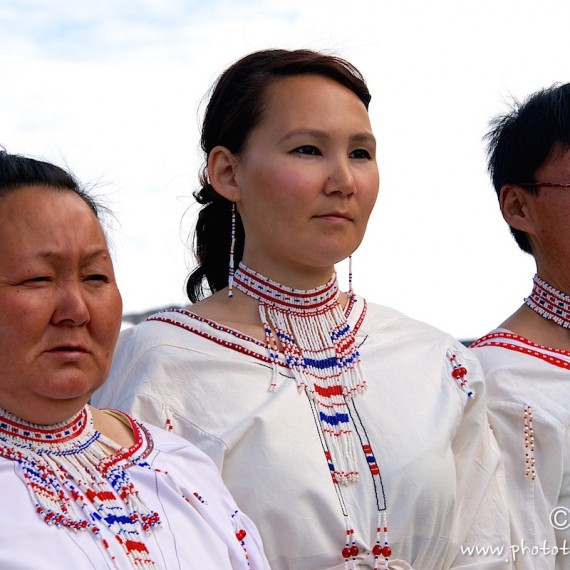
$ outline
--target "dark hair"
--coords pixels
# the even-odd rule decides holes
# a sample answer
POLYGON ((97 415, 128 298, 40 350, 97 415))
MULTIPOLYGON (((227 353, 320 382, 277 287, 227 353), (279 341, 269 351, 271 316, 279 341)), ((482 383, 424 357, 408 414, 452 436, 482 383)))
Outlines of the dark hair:
MULTIPOLYGON (((237 155, 244 150, 251 131, 263 120, 265 99, 268 86, 282 77, 304 74, 315 74, 330 78, 345 86, 357 95, 367 109, 371 98, 363 76, 353 65, 339 57, 308 50, 293 50, 272 49, 252 53, 240 59, 223 72, 213 86, 204 117, 201 134, 201 144, 206 160, 200 174, 201 189, 193 194, 201 206, 194 235, 194 251, 198 264, 187 280, 186 289, 190 302, 195 302, 204 297, 203 283, 205 279, 211 292, 216 292, 227 286, 230 243, 231 215, 232 203, 217 193, 208 181, 207 164, 209 154, 214 147, 220 145, 237 155)), ((241 221, 237 214, 236 227, 235 262, 237 266, 242 257, 245 236, 241 221)))
POLYGON ((61 168, 52 164, 20 155, 10 154, 0 149, 0 199, 10 193, 18 190, 26 186, 40 186, 71 191, 78 195, 89 207, 99 220, 101 206, 81 188, 79 184, 72 174, 61 168))
MULTIPOLYGON (((488 169, 498 197, 504 184, 521 184, 535 182, 535 172, 556 152, 562 152, 570 148, 570 83, 562 85, 557 84, 532 94, 522 103, 514 101, 509 112, 495 117, 490 123, 490 129, 485 136, 487 144, 488 169)), ((526 233, 511 227, 511 232, 520 248, 524 251, 532 254, 530 243, 526 233)), ((538 190, 537 186, 523 187, 527 192, 535 194, 538 190)))

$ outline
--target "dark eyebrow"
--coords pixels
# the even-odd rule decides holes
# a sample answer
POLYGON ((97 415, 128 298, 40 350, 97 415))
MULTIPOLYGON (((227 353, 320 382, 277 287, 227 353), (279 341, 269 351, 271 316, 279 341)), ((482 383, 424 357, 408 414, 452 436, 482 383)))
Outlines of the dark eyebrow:
POLYGON ((350 137, 350 141, 357 143, 367 143, 371 144, 376 145, 376 139, 373 134, 367 133, 361 133, 350 137))
POLYGON ((303 135, 312 137, 316 138, 325 139, 329 138, 328 134, 322 131, 315 129, 295 129, 288 132, 281 138, 280 142, 284 142, 296 136, 303 135))
MULTIPOLYGON (((296 129, 288 132, 279 142, 284 142, 296 136, 303 135, 325 140, 331 137, 326 132, 316 129, 296 129)), ((371 133, 363 132, 351 136, 350 139, 353 142, 369 143, 376 144, 376 139, 371 133)))

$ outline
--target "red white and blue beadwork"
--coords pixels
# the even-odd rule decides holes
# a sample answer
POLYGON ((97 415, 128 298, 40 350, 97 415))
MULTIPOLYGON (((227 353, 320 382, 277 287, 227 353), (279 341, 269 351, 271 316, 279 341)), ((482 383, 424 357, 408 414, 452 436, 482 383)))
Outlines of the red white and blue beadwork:
POLYGON ((379 468, 364 426, 354 405, 353 398, 366 390, 366 382, 361 372, 359 352, 355 336, 338 301, 339 293, 336 272, 324 286, 309 290, 302 290, 286 287, 250 269, 242 261, 233 277, 233 287, 259 301, 259 313, 265 330, 266 342, 273 367, 273 373, 270 390, 277 390, 277 370, 280 348, 285 358, 285 364, 292 372, 299 390, 307 394, 346 525, 346 542, 341 551, 346 568, 356 568, 359 550, 356 544, 348 510, 341 487, 357 482, 359 478, 356 450, 361 447, 374 483, 378 513, 375 545, 372 553, 375 560, 374 568, 387 567, 391 553, 387 537, 386 502, 379 468))
POLYGON ((524 301, 529 307, 545 318, 553 321, 564 328, 570 328, 570 296, 569 296, 558 290, 542 279, 536 274, 533 279, 533 288, 530 294, 524 301))
MULTIPOLYGON (((154 569, 155 565, 141 537, 141 533, 160 523, 158 514, 145 507, 131 481, 127 471, 121 464, 126 457, 131 464, 150 468, 143 458, 152 447, 150 434, 143 433, 138 425, 133 430, 136 437, 135 445, 126 450, 94 429, 92 415, 86 405, 80 412, 67 421, 48 426, 31 424, 0 408, 0 456, 18 463, 20 476, 28 489, 36 511, 45 523, 75 531, 87 531, 98 537, 101 525, 105 525, 112 532, 134 568, 141 569, 154 569), (137 456, 136 451, 143 447, 146 452, 137 456), (143 445, 143 437, 147 440, 148 445, 143 445)), ((101 538, 102 544, 112 558, 107 541, 101 538)))
MULTIPOLYGON (((274 371, 276 367, 278 350, 276 336, 285 356, 286 363, 293 373, 299 390, 305 390, 316 407, 328 453, 328 460, 333 480, 341 484, 348 484, 357 480, 359 475, 355 455, 355 442, 346 401, 366 389, 366 383, 360 370, 360 358, 354 334, 346 319, 338 300, 339 292, 335 273, 323 287, 307 290, 299 290, 283 286, 240 263, 234 277, 234 287, 259 301, 259 311, 266 335, 268 345, 273 346, 274 371)), ((274 373, 271 389, 276 389, 274 373)))

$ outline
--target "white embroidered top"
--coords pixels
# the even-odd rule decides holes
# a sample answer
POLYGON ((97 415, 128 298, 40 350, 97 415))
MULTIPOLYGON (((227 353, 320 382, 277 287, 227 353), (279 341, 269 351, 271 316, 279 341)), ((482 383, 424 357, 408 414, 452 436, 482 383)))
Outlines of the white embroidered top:
MULTIPOLYGON (((271 363, 265 344, 188 312, 168 311, 122 333, 110 379, 95 396, 95 403, 127 409, 159 425, 167 425, 208 453, 221 470, 226 483, 240 505, 258 525, 272 570, 339 570, 345 567, 341 553, 345 538, 345 523, 324 454, 309 399, 299 392, 288 368, 280 364, 278 388, 271 393, 271 363)), ((508 524, 499 454, 485 415, 484 388, 480 366, 475 357, 449 335, 385 307, 367 304, 358 296, 346 309, 348 322, 355 331, 368 389, 354 398, 357 420, 362 423, 377 459, 387 502, 388 537, 391 549, 390 569, 440 570, 466 567, 505 570, 509 553, 474 554, 476 546, 508 548, 508 524), (454 377, 454 367, 466 367, 468 386, 460 376, 454 377)), ((374 567, 373 549, 377 522, 376 494, 364 453, 356 457, 362 475, 357 483, 341 487, 359 549, 356 566, 363 569, 374 567)))
POLYGON ((570 568, 570 353, 541 346, 505 329, 497 329, 477 340, 473 345, 476 356, 480 359, 487 376, 489 417, 504 457, 507 476, 514 551, 518 550, 515 560, 517 570, 545 570, 570 568), (532 429, 533 443, 528 440, 532 429))
MULTIPOLYGON (((59 525, 48 525, 34 508, 33 498, 24 482, 22 469, 18 461, 0 455, 0 486, 1 490, 0 527, 0 568, 26 570, 97 569, 130 570, 142 563, 132 561, 144 551, 146 560, 144 567, 166 570, 196 568, 228 570, 269 569, 257 530, 249 518, 239 511, 211 460, 203 453, 182 438, 151 425, 142 426, 130 420, 135 431, 136 445, 104 460, 106 464, 124 467, 135 490, 146 507, 158 515, 160 523, 145 531, 139 528, 137 534, 122 534, 122 546, 105 519, 93 519, 91 514, 76 508, 77 500, 72 496, 70 484, 61 486, 69 512, 96 522, 97 535, 90 529, 76 530, 59 525), (240 531, 241 542, 236 535, 240 531)), ((75 489, 84 496, 103 489, 81 489, 74 483, 75 489)), ((101 501, 108 501, 114 490, 107 484, 101 501)), ((6 450, 11 447, 10 438, 3 436, 0 443, 6 450)), ((0 430, 6 436, 6 423, 0 420, 0 430)), ((114 510, 117 516, 125 515, 125 510, 114 510)), ((106 510, 106 517, 114 517, 106 510)))

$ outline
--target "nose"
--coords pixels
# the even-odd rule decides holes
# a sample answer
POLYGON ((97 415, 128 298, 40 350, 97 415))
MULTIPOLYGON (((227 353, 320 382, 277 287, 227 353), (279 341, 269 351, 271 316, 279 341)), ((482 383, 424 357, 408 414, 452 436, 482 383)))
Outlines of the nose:
POLYGON ((325 188, 327 193, 340 193, 347 196, 355 193, 357 189, 354 178, 349 159, 346 156, 335 160, 331 165, 325 188))
POLYGON ((61 284, 58 288, 56 306, 52 318, 53 323, 60 326, 81 326, 87 324, 90 320, 90 311, 85 296, 85 292, 82 287, 80 282, 68 282, 61 284))

